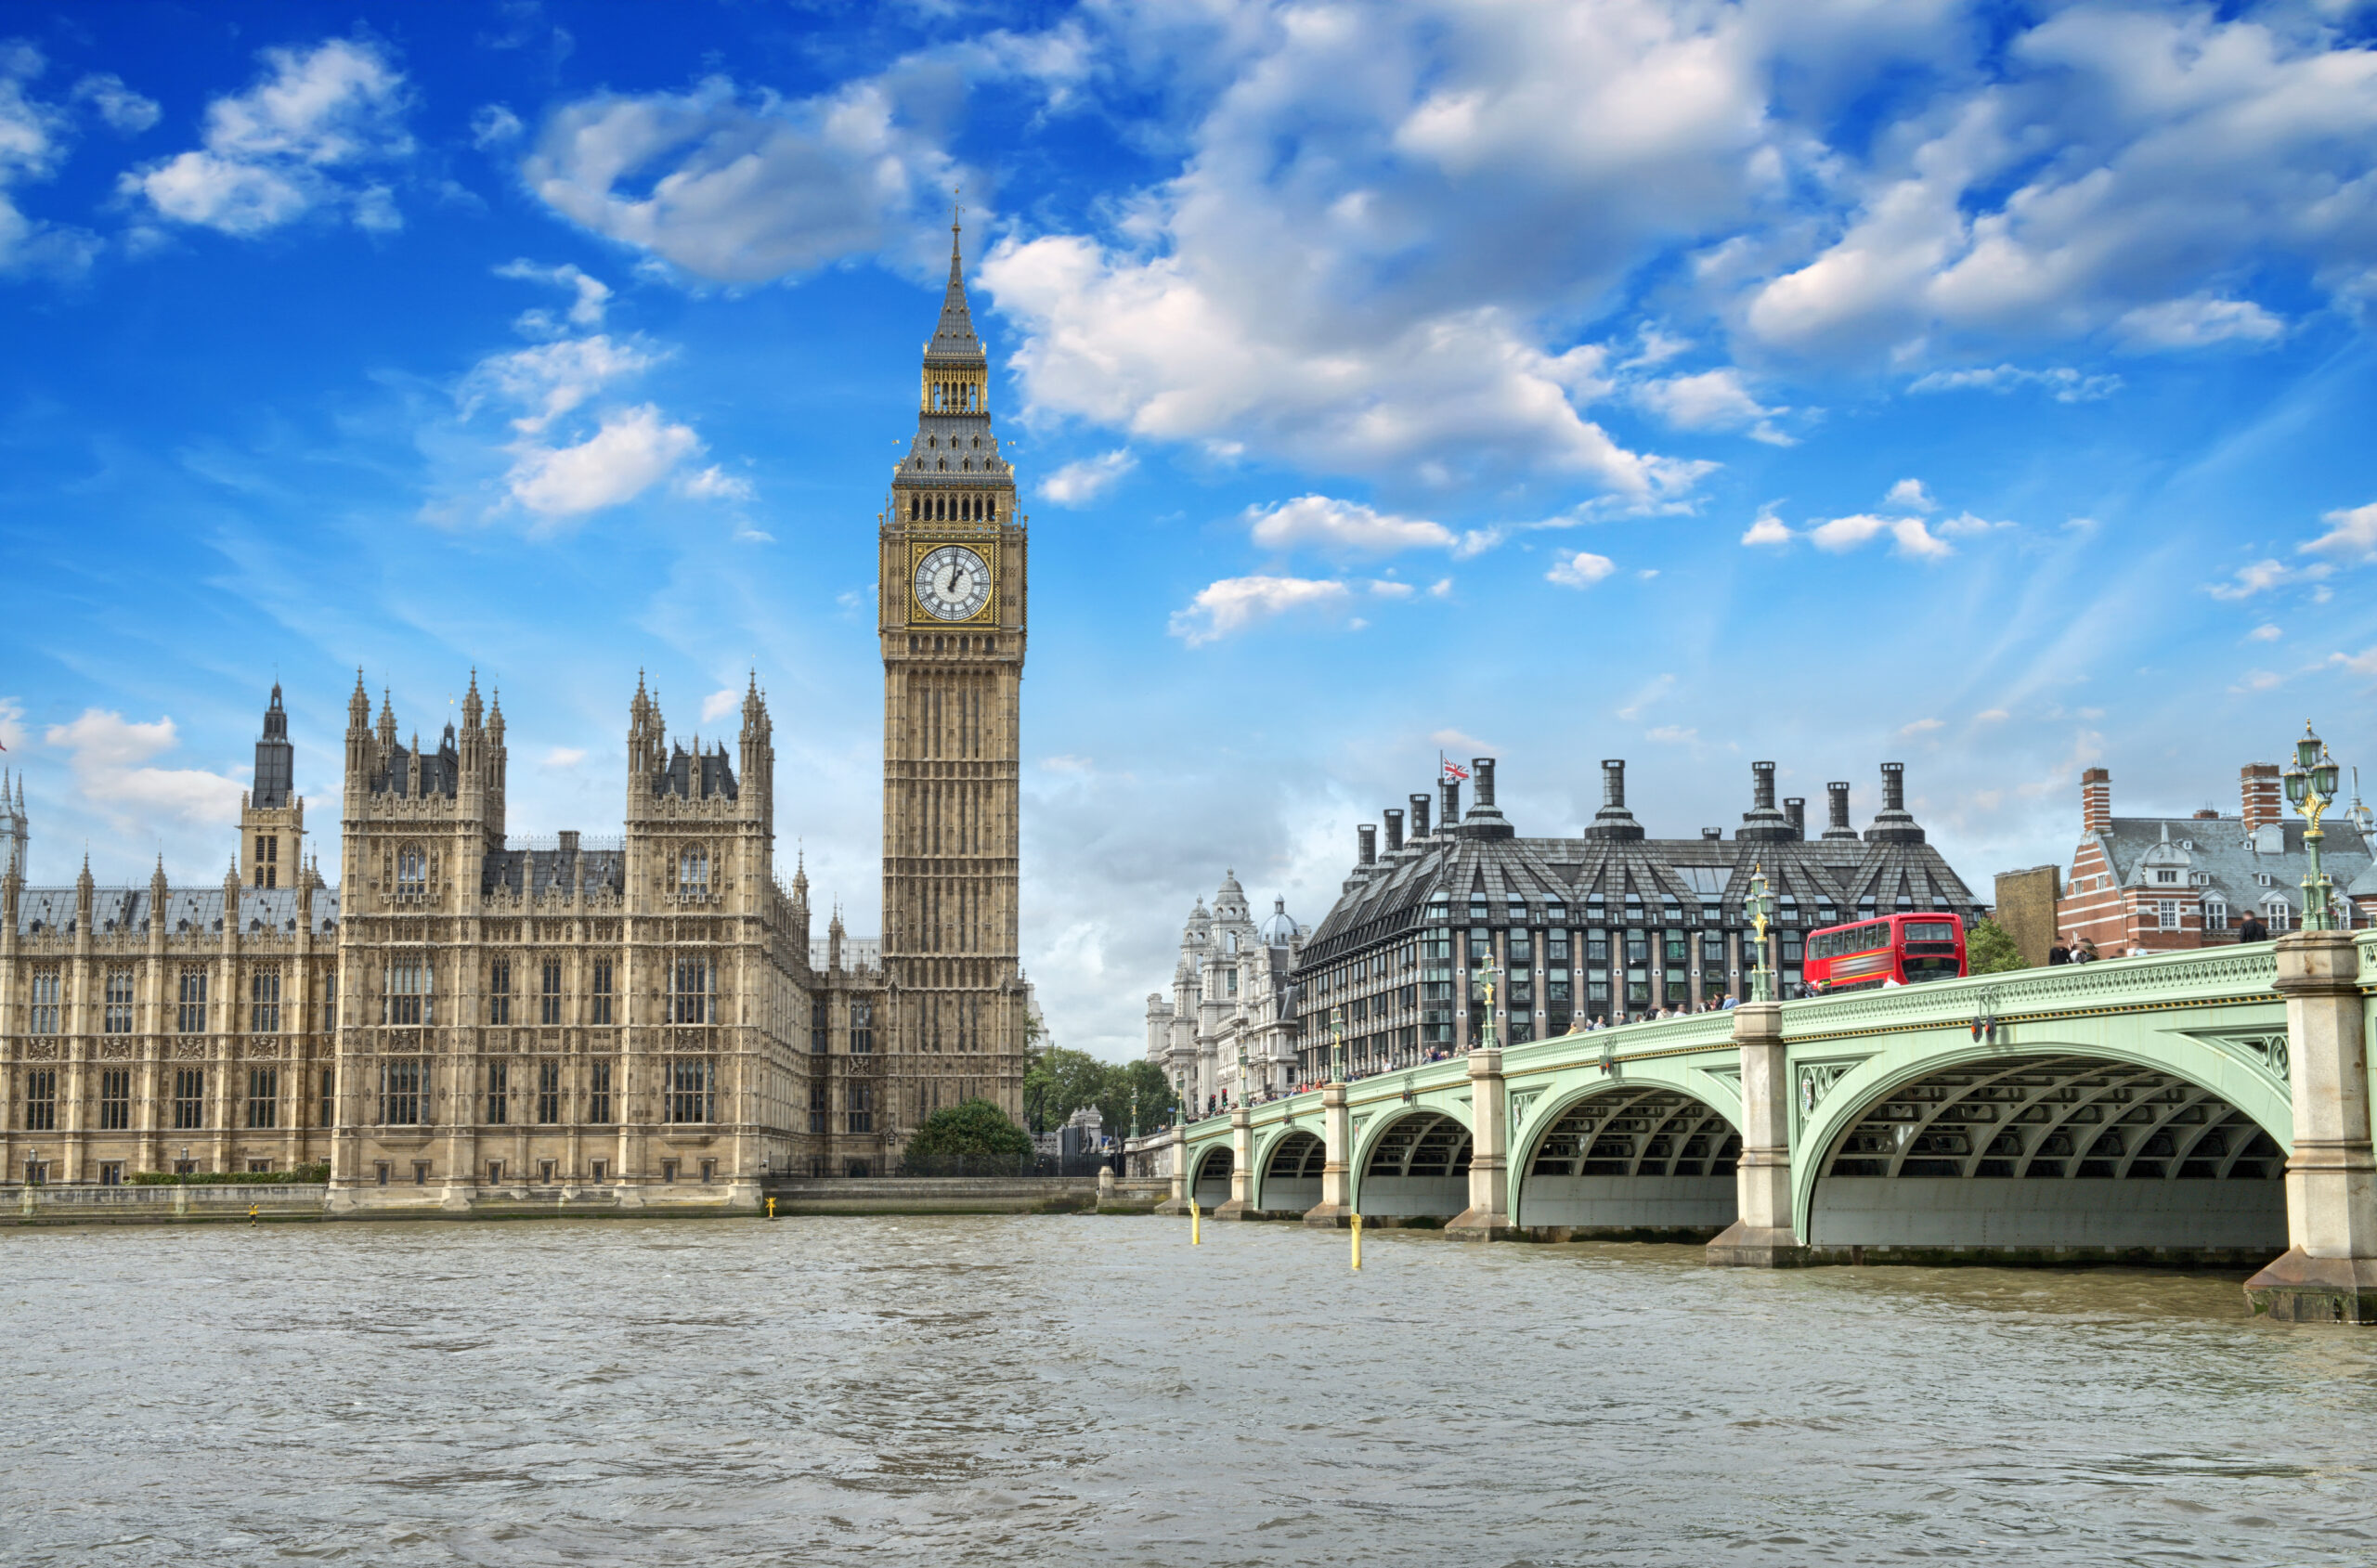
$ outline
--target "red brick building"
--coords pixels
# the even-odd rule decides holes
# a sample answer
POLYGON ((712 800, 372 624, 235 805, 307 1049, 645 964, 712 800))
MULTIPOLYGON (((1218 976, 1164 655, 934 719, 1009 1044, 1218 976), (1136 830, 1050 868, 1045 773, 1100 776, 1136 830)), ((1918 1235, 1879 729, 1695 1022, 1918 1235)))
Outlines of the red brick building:
MULTIPOLYGON (((2058 906, 2058 931, 2073 940, 2091 939, 2101 957, 2195 948, 2237 940, 2237 931, 2249 914, 2258 915, 2273 936, 2300 926, 2308 861, 2303 844, 2304 821, 2287 810, 2279 766, 2256 762, 2240 770, 2241 812, 2233 817, 2207 809, 2183 817, 2116 817, 2109 771, 2092 767, 2082 774, 2083 830, 2058 906)), ((2377 867, 2359 815, 2340 806, 2324 818, 2323 866, 2336 892, 2339 917, 2355 926, 2369 926, 2377 911, 2377 867)))

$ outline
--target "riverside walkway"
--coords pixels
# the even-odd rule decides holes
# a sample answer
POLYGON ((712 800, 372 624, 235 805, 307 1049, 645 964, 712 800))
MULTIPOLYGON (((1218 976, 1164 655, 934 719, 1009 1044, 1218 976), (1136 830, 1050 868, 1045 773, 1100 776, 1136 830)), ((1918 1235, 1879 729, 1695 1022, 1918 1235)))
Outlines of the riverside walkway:
POLYGON ((1193 1199, 1221 1218, 1437 1225, 1469 1238, 1708 1238, 1710 1263, 1746 1267, 1896 1262, 2080 1263, 2130 1261, 2260 1268, 2246 1289, 2254 1309, 2290 1319, 2377 1323, 2377 1190, 2371 1187, 2368 994, 2377 988, 2377 933, 2304 932, 2260 943, 1741 1007, 1486 1050, 1216 1115, 1172 1132, 1173 1209, 1193 1199))

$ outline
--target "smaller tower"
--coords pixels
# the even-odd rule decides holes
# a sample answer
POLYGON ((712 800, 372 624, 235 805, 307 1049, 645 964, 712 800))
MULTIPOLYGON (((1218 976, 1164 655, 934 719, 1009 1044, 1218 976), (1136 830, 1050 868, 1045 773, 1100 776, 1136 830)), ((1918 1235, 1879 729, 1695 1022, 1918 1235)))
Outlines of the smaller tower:
POLYGON ((12 875, 21 881, 29 875, 28 864, 30 827, 24 799, 21 774, 13 779, 13 797, 10 793, 11 780, 6 772, 0 772, 0 878, 12 875))
POLYGON ((293 748, 289 739, 281 687, 275 682, 255 747, 253 785, 243 797, 237 862, 240 883, 253 888, 276 888, 286 879, 293 887, 298 879, 302 850, 304 802, 293 791, 293 748))

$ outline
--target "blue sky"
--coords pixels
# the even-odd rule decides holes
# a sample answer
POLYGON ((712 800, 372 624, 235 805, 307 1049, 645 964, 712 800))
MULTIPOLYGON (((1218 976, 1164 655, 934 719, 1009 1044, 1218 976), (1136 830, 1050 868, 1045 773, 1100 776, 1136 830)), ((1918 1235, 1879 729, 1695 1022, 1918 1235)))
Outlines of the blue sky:
POLYGON ((1500 757, 1503 805, 1525 832, 1574 832, 1596 804, 1600 758, 1627 757, 1637 815, 1673 835, 1738 820, 1757 758, 1821 810, 1825 779, 1851 779, 1862 824, 1881 760, 1905 760, 1913 806, 1968 879, 2069 856, 2081 767, 2109 765, 2119 809, 2234 808, 2237 766, 2277 758, 2304 719, 2374 768, 2371 302, 2377 297, 2377 63, 2370 7, 1582 3, 1294 5, 1167 0, 1081 6, 10 6, 0 33, 0 531, 10 624, 0 657, 0 742, 28 780, 37 878, 139 878, 161 849, 176 878, 219 877, 264 693, 278 675, 331 875, 339 735, 356 668, 427 734, 476 667, 510 719, 513 829, 617 831, 628 699, 644 668, 676 732, 721 733, 753 669, 776 716, 781 843, 864 933, 877 922, 881 677, 870 632, 874 514, 912 421, 916 356, 934 314, 953 186, 964 186, 969 273, 1033 526, 1033 638, 1026 683, 1025 959, 1060 1043, 1127 1053, 1190 902, 1234 866, 1254 899, 1317 919, 1350 861, 1355 825, 1429 783, 1438 750, 1500 757))

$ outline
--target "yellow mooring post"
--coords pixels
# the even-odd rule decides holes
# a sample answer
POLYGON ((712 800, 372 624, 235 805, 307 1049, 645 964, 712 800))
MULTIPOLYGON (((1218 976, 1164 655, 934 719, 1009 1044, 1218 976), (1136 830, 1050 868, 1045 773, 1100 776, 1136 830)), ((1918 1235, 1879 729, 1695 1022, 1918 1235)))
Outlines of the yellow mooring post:
POLYGON ((1351 1216, 1351 1266, 1353 1271, 1359 1271, 1361 1267, 1361 1216, 1357 1212, 1351 1216))
POLYGON ((775 1219, 775 1209, 776 1199, 773 1197, 766 1199, 766 1217, 771 1221, 775 1219))
POLYGON ((1200 1216, 1200 1209, 1192 1198, 1190 1201, 1191 1231, 1191 1246, 1201 1245, 1200 1216))
POLYGON ((252 1202, 250 1213, 251 1225, 256 1225, 258 1218, 258 1205, 252 1202))

